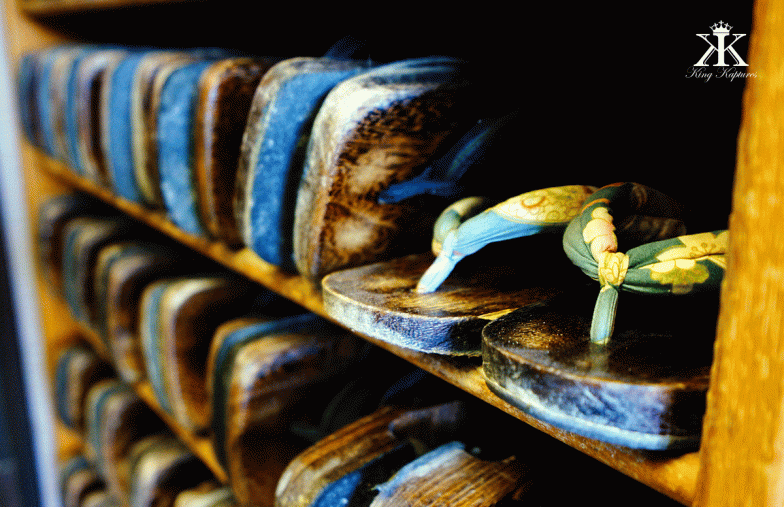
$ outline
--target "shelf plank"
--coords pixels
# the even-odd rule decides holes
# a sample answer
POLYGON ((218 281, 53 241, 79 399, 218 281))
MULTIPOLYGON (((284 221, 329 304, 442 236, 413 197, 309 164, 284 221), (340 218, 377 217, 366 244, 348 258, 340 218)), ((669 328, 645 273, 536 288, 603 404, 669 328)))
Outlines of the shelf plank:
MULTIPOLYGON (((365 339, 383 348, 580 451, 685 505, 691 505, 695 494, 700 453, 647 452, 612 445, 566 432, 532 417, 496 396, 486 387, 479 359, 451 358, 403 349, 371 337, 356 333, 365 339)), ((66 185, 96 196, 127 214, 229 268, 259 283, 315 313, 331 320, 323 306, 320 287, 309 279, 284 271, 260 259, 250 249, 232 250, 223 244, 183 232, 167 220, 163 212, 149 210, 112 194, 112 192, 74 174, 63 164, 38 152, 37 166, 66 185)), ((196 441, 194 445, 204 445, 196 441)))
POLYGON ((179 3, 186 2, 199 2, 203 0, 17 0, 21 10, 26 13, 35 16, 47 16, 101 10, 163 4, 179 3))

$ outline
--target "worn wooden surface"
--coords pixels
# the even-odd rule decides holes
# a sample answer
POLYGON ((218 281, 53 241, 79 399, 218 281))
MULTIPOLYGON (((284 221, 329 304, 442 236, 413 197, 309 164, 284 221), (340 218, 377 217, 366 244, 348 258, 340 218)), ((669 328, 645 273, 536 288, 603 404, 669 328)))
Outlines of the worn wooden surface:
POLYGON ((378 465, 380 476, 386 478, 397 468, 414 458, 415 454, 413 448, 407 441, 399 439, 387 431, 387 427, 402 411, 384 408, 349 425, 321 440, 298 455, 288 466, 279 481, 275 501, 276 507, 306 507, 311 505, 323 495, 332 495, 336 503, 342 499, 351 499, 354 493, 354 488, 363 475, 363 467, 378 465), (358 480, 341 483, 350 473, 358 480), (385 467, 382 463, 385 459, 392 462, 385 467))
POLYGON ((716 346, 716 359, 712 372, 700 457, 701 464, 695 505, 701 507, 722 505, 775 506, 784 504, 782 412, 784 400, 781 381, 784 362, 781 350, 784 343, 782 277, 784 238, 780 222, 784 209, 781 183, 784 179, 784 166, 781 155, 784 144, 780 111, 784 104, 784 57, 784 7, 781 3, 759 0, 754 6, 754 27, 750 42, 747 72, 757 73, 746 81, 730 227, 730 243, 727 272, 723 288, 716 346))
POLYGON ((188 451, 185 445, 173 438, 163 438, 149 443, 145 443, 144 447, 136 450, 131 467, 130 482, 129 503, 134 507, 172 507, 176 498, 181 492, 192 488, 212 478, 208 469, 192 454, 188 451))
POLYGON ((85 496, 94 491, 99 490, 104 488, 104 482, 92 466, 83 455, 75 455, 60 465, 59 478, 61 488, 63 507, 80 507, 85 496))
POLYGON ((620 306, 614 341, 607 345, 591 344, 589 335, 596 289, 586 288, 511 313, 488 324, 483 331, 483 369, 490 388, 518 408, 553 425, 589 437, 628 447, 657 450, 673 448, 697 448, 704 410, 718 307, 716 298, 702 298, 694 302, 654 296, 631 296, 620 306))
POLYGON ((465 263, 435 293, 421 294, 415 291, 416 284, 433 260, 432 254, 416 254, 393 260, 340 271, 326 276, 322 281, 324 308, 331 317, 348 328, 400 347, 428 353, 477 356, 481 354, 481 330, 487 322, 515 309, 555 296, 562 290, 550 280, 526 276, 525 270, 508 265, 465 263))
POLYGON ((345 81, 333 89, 325 100, 314 123, 302 178, 297 198, 294 226, 294 258, 298 271, 306 277, 319 278, 332 271, 414 252, 427 251, 430 242, 431 228, 444 203, 415 199, 395 204, 378 203, 378 193, 393 183, 408 179, 431 158, 445 140, 470 121, 471 107, 462 107, 470 96, 470 88, 453 60, 433 58, 383 66, 345 81))
POLYGON ((160 402, 182 426, 195 432, 204 431, 210 426, 209 411, 204 409, 208 402, 206 391, 206 365, 212 336, 219 325, 251 310, 254 301, 262 289, 243 279, 227 275, 209 277, 187 277, 175 281, 165 288, 161 295, 158 317, 158 336, 151 336, 151 341, 142 343, 144 347, 153 347, 146 350, 148 377, 154 385, 160 381, 160 391, 166 395, 160 402), (151 365, 149 358, 155 360, 151 365))
POLYGON ((131 383, 141 380, 145 375, 139 330, 139 305, 144 288, 150 283, 164 276, 174 276, 193 264, 190 256, 182 252, 159 245, 148 243, 135 242, 123 250, 122 254, 113 264, 106 274, 105 304, 105 319, 99 333, 105 342, 119 376, 126 381, 131 383))
POLYGON ((127 478, 122 469, 134 443, 149 435, 159 433, 165 430, 165 424, 136 394, 130 386, 117 379, 105 381, 91 390, 87 402, 89 416, 85 438, 85 453, 92 458, 96 469, 106 482, 108 491, 121 499, 127 490, 127 478))
POLYGON ((293 270, 292 239, 297 190, 302 173, 313 121, 327 94, 338 83, 364 70, 367 65, 357 61, 329 58, 295 57, 276 63, 259 83, 248 114, 237 170, 238 183, 235 196, 236 225, 245 244, 267 262, 293 270))
POLYGON ((60 351, 54 379, 55 389, 55 400, 58 414, 63 424, 78 432, 84 431, 84 415, 85 401, 92 386, 114 374, 110 365, 85 344, 80 343, 68 347, 60 351))
POLYGON ((262 59, 232 58, 216 62, 201 75, 195 111, 193 138, 193 168, 197 194, 198 212, 202 223, 212 238, 219 238, 229 245, 236 245, 241 243, 234 216, 234 196, 240 149, 253 97, 259 82, 272 64, 262 59))
MULTIPOLYGON (((576 449, 687 505, 692 502, 696 487, 696 478, 699 461, 698 453, 652 454, 609 444, 564 431, 536 419, 501 399, 487 388, 480 365, 476 361, 448 359, 441 355, 426 354, 394 346, 370 336, 362 335, 371 342, 434 374, 576 449)), ((159 212, 151 212, 125 200, 113 196, 110 192, 74 175, 65 166, 28 147, 31 166, 42 168, 57 180, 91 193, 126 213, 205 255, 292 300, 315 313, 329 318, 323 305, 320 288, 304 277, 288 273, 261 260, 249 249, 234 251, 220 242, 210 241, 182 232, 174 226, 159 212)), ((142 383, 142 391, 147 393, 149 400, 155 400, 150 385, 142 383)), ((198 447, 204 443, 197 437, 193 444, 198 447)), ((212 450, 202 453, 209 458, 212 450)), ((215 465, 212 470, 219 470, 221 466, 215 465)))

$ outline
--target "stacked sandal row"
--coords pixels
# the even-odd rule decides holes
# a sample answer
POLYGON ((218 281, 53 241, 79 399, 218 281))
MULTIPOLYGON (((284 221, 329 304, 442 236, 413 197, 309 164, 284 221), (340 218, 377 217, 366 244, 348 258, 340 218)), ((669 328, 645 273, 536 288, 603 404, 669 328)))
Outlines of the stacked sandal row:
POLYGON ((468 188, 488 195, 501 191, 496 183, 505 177, 506 166, 492 161, 505 161, 516 146, 521 126, 516 117, 483 91, 469 63, 446 57, 421 58, 383 63, 357 58, 357 46, 344 40, 322 57, 268 58, 213 48, 182 50, 71 45, 48 48, 24 56, 19 71, 20 108, 25 135, 33 145, 84 177, 126 199, 165 213, 182 230, 237 246, 245 245, 267 262, 315 279, 338 269, 423 250, 438 212, 451 200, 462 196, 468 188))
MULTIPOLYGON (((41 263, 54 289, 61 294, 75 318, 100 339, 106 352, 100 356, 83 343, 61 350, 55 375, 58 415, 62 423, 83 435, 84 453, 77 461, 85 466, 84 474, 72 480, 76 463, 63 464, 64 495, 72 505, 158 505, 166 499, 190 506, 183 498, 214 497, 215 502, 237 502, 241 505, 300 505, 302 494, 311 497, 315 505, 331 505, 336 495, 374 499, 376 482, 441 445, 413 444, 409 436, 390 436, 386 426, 409 411, 465 396, 416 368, 309 313, 305 313, 247 281, 223 271, 82 195, 71 194, 55 197, 42 206, 39 223, 41 263), (175 439, 156 411, 147 407, 132 386, 148 381, 154 393, 157 407, 189 434, 207 436, 220 465, 227 475, 230 491, 220 487, 212 473, 175 439), (312 458, 326 467, 318 480, 311 477, 312 458), (307 461, 308 479, 286 470, 300 467, 307 461), (323 451, 341 458, 321 463, 323 451), (351 478, 335 478, 335 465, 351 478), (337 484, 327 487, 324 476, 337 484), (86 475, 96 478, 87 487, 86 475)), ((511 452, 497 463, 463 450, 465 444, 455 443, 435 455, 441 460, 455 459, 459 469, 466 459, 488 464, 475 479, 467 475, 458 480, 477 480, 484 485, 475 490, 490 506, 520 489, 525 479, 511 452), (501 472, 501 478, 485 483, 483 477, 501 472)), ((466 415, 462 406, 425 412, 411 425, 427 441, 441 430, 420 427, 436 413, 460 419, 466 415)), ((385 495, 408 483, 398 476, 385 495)), ((445 489, 439 495, 456 494, 445 489)))

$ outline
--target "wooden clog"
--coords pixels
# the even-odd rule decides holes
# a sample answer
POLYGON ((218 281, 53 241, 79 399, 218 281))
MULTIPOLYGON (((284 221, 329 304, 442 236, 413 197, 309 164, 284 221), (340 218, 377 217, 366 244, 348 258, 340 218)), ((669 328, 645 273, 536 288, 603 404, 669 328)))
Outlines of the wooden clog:
MULTIPOLYGON (((421 277, 434 260, 432 254, 412 255, 393 260, 340 271, 327 275, 322 281, 325 308, 329 315, 344 326, 361 333, 404 348, 430 353, 477 356, 481 354, 481 330, 489 321, 513 310, 553 296, 563 290, 564 286, 553 273, 558 274, 558 270, 530 273, 530 268, 519 263, 504 263, 508 257, 495 256, 491 250, 488 255, 466 260, 456 268, 452 275, 436 293, 420 294, 415 289, 421 277)), ((535 241, 540 253, 545 251, 543 265, 550 265, 549 259, 561 259, 556 255, 561 246, 535 241)))
MULTIPOLYGON (((296 204, 293 249, 297 270, 306 277, 317 279, 332 271, 411 253, 426 250, 431 227, 438 212, 427 205, 428 199, 413 199, 394 204, 378 203, 378 194, 392 184, 412 177, 453 138, 461 134, 476 113, 471 104, 471 87, 461 71, 461 63, 449 58, 425 58, 391 63, 345 81, 333 89, 325 100, 314 122, 296 204)), ((443 203, 438 199, 437 208, 443 208, 443 203)))
POLYGON ((213 482, 209 481, 191 489, 181 492, 175 499, 174 507, 237 507, 240 505, 234 496, 231 487, 225 486, 221 486, 213 482))
POLYGON ((58 58, 70 49, 70 45, 60 45, 47 48, 39 53, 37 73, 35 84, 35 100, 38 130, 38 147, 48 155, 54 156, 55 150, 55 110, 53 106, 52 94, 53 90, 52 83, 52 72, 58 58))
POLYGON ((70 458, 61 465, 59 473, 59 478, 63 507, 80 507, 84 498, 90 493, 104 488, 104 482, 87 459, 82 455, 78 455, 70 458))
POLYGON ((148 378, 152 385, 161 407, 175 418, 183 427, 195 432, 206 430, 210 423, 204 408, 208 401, 206 393, 206 365, 211 339, 215 330, 220 324, 277 300, 271 293, 244 279, 226 274, 160 280, 148 286, 142 295, 142 345, 148 378))
POLYGON ((198 270, 203 264, 200 260, 184 250, 167 245, 147 242, 131 241, 111 245, 103 249, 97 262, 99 275, 96 279, 95 292, 97 296, 99 333, 103 338, 119 376, 127 382, 132 383, 142 380, 146 375, 141 346, 139 305, 144 287, 156 280, 198 270))
POLYGON ((606 345, 592 344, 589 337, 595 297, 593 287, 578 287, 569 294, 515 311, 488 324, 483 331, 483 370, 489 388, 505 400, 537 418, 561 428, 589 437, 628 447, 657 450, 673 448, 692 448, 698 445, 709 377, 718 303, 713 296, 667 299, 627 294, 615 325, 614 338, 606 345))
POLYGON ((260 81, 273 63, 269 60, 254 58, 231 58, 218 61, 209 67, 200 77, 194 117, 193 152, 192 167, 195 182, 197 210, 195 210, 205 231, 213 238, 222 239, 227 245, 240 245, 240 239, 234 221, 234 195, 240 150, 253 96, 260 81))
POLYGON ((346 426, 302 452, 288 465, 278 483, 274 504, 279 507, 309 507, 346 504, 364 498, 373 498, 372 487, 388 478, 395 471, 417 456, 411 443, 397 438, 388 431, 387 427, 402 411, 398 409, 383 408, 346 426))
POLYGON ((154 441, 144 442, 138 449, 134 449, 134 457, 130 469, 130 486, 128 500, 131 507, 173 507, 177 495, 202 483, 214 479, 209 469, 180 442, 173 438, 161 438, 154 441))
POLYGON ((45 279, 56 294, 62 295, 62 261, 65 224, 71 219, 81 216, 90 215, 96 216, 110 213, 105 205, 86 194, 70 193, 57 195, 48 199, 41 204, 39 208, 37 223, 38 241, 38 258, 45 279))
POLYGON ((119 498, 123 496, 127 488, 126 478, 121 471, 121 463, 128 455, 134 443, 146 436, 159 433, 166 429, 165 424, 138 396, 129 385, 117 379, 108 379, 94 386, 89 392, 86 404, 86 417, 85 456, 93 461, 96 469, 106 482, 108 491, 119 498))
POLYGON ((162 89, 171 74, 178 69, 199 60, 217 57, 224 53, 218 50, 191 50, 187 51, 167 51, 155 52, 145 55, 135 70, 131 94, 131 122, 133 130, 132 138, 135 179, 143 201, 146 205, 156 208, 164 208, 160 187, 158 168, 158 115, 162 89))
POLYGON ((100 126, 101 102, 101 89, 108 77, 108 69, 114 65, 128 54, 126 50, 118 48, 100 50, 91 52, 80 61, 76 73, 75 105, 78 116, 77 129, 78 151, 79 155, 76 167, 77 172, 90 179, 97 184, 109 187, 109 182, 102 147, 100 126))
POLYGON ((302 57, 285 60, 273 66, 258 85, 248 117, 239 160, 236 195, 236 226, 245 243, 265 261, 292 270, 292 235, 297 188, 302 174, 307 144, 314 118, 327 94, 335 85, 367 69, 367 64, 354 61, 329 58, 311 58, 302 57))
POLYGON ((281 436, 287 431, 290 424, 304 412, 312 412, 322 406, 318 401, 329 388, 334 389, 332 380, 344 373, 357 359, 365 345, 360 339, 312 314, 302 314, 297 316, 260 319, 240 319, 227 322, 216 330, 211 349, 208 370, 208 386, 213 407, 213 438, 216 454, 225 467, 238 500, 244 505, 266 505, 272 503, 276 481, 287 464, 304 446, 281 436), (260 448, 268 448, 266 453, 255 452, 260 448))
POLYGON ((38 126, 35 99, 35 91, 37 87, 38 67, 39 51, 31 51, 21 56, 18 69, 16 82, 17 86, 17 99, 23 136, 26 141, 32 145, 37 145, 38 141, 38 126))
POLYGON ((55 382, 55 394, 57 413, 61 421, 68 427, 80 432, 84 431, 85 417, 85 403, 89 390, 96 384, 114 375, 110 365, 102 359, 90 348, 83 344, 78 344, 67 347, 60 352, 54 376, 55 382))
POLYGON ((103 218, 79 217, 68 222, 64 232, 65 241, 63 247, 63 283, 65 299, 72 314, 77 321, 90 326, 94 320, 94 286, 95 264, 100 250, 109 243, 129 238, 140 231, 134 223, 122 217, 103 218))
POLYGON ((90 493, 84 497, 80 507, 122 507, 122 503, 113 495, 109 492, 104 490, 98 490, 90 493))
POLYGON ((50 89, 49 95, 52 113, 51 124, 52 132, 51 151, 50 155, 61 162, 70 163, 67 130, 67 114, 69 99, 69 86, 74 75, 77 65, 90 49, 85 45, 78 44, 69 46, 59 53, 54 62, 50 75, 49 85, 50 89))
POLYGON ((102 91, 101 102, 102 112, 100 116, 101 139, 109 184, 116 195, 137 203, 143 202, 134 167, 132 105, 133 86, 136 72, 144 59, 155 53, 143 50, 131 53, 107 69, 107 79, 102 91))
POLYGON ((494 506, 511 497, 520 484, 523 474, 520 464, 513 456, 501 461, 485 461, 467 452, 462 442, 452 442, 427 453, 402 467, 390 480, 377 486, 378 492, 369 507, 395 507, 407 505, 416 505, 420 502, 431 505, 486 507, 494 506))

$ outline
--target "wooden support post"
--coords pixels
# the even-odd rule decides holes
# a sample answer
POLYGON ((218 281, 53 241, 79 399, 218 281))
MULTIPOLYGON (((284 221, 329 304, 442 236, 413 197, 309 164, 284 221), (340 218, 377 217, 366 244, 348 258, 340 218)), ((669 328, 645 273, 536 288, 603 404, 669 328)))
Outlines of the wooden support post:
POLYGON ((781 224, 784 206, 784 3, 759 0, 755 6, 747 72, 756 74, 747 78, 744 100, 744 112, 738 146, 737 168, 730 225, 730 248, 727 273, 723 288, 715 356, 703 432, 696 506, 736 505, 761 507, 784 504, 784 381, 784 237, 784 229, 781 224))

